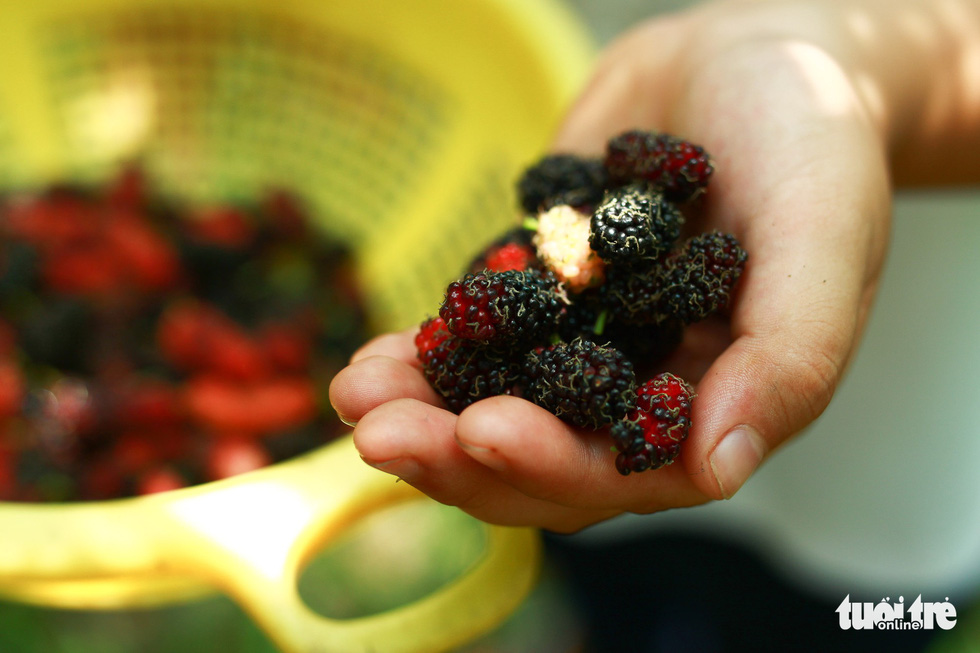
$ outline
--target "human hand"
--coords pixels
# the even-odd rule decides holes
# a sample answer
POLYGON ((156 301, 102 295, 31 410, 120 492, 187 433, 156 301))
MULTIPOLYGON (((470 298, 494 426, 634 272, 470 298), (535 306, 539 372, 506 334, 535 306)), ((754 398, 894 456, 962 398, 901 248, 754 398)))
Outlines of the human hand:
POLYGON ((556 138, 554 150, 596 155, 610 136, 635 127, 670 132, 703 145, 717 164, 709 191, 689 225, 697 231, 712 229, 735 233, 750 257, 729 317, 689 326, 683 345, 662 367, 696 383, 691 432, 676 463, 658 470, 623 477, 616 471, 608 437, 568 426, 547 411, 519 398, 504 396, 479 401, 458 415, 447 412, 420 372, 411 332, 385 335, 367 344, 334 380, 330 395, 340 415, 356 424, 354 441, 365 461, 401 478, 433 497, 492 523, 538 526, 567 533, 623 512, 648 513, 732 496, 766 457, 817 417, 830 401, 866 322, 885 254, 890 210, 886 113, 874 102, 873 83, 859 84, 851 32, 837 16, 844 4, 796 2, 724 2, 643 24, 607 48, 594 77, 556 138))

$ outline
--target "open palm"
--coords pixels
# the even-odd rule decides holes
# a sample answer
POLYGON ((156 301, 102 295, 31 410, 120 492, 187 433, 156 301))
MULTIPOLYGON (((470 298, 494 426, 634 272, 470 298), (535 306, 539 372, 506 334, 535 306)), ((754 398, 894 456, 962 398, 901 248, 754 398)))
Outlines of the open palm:
POLYGON ((623 512, 648 513, 732 496, 764 458, 815 419, 830 402, 867 319, 885 254, 890 208, 888 164, 879 117, 826 42, 791 34, 759 39, 757 33, 721 19, 718 9, 652 21, 623 36, 605 52, 592 82, 566 120, 553 149, 596 155, 610 136, 632 128, 664 130, 703 145, 717 164, 710 188, 687 225, 696 232, 714 229, 735 233, 750 256, 729 315, 689 327, 681 348, 662 366, 696 384, 691 431, 677 462, 664 468, 623 477, 616 470, 608 435, 572 428, 543 409, 519 398, 505 396, 482 400, 457 415, 448 412, 420 373, 411 332, 385 335, 367 344, 332 382, 331 398, 339 413, 356 425, 353 438, 364 459, 440 500, 492 523, 538 526, 567 533, 623 512), (711 46, 688 48, 695 33, 711 46), (705 30, 718 32, 705 41, 705 30))

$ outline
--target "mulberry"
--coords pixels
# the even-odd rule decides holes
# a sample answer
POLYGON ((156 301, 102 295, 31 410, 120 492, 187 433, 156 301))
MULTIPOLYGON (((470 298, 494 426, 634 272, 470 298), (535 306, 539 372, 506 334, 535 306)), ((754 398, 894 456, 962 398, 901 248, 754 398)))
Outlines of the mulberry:
POLYGON ((679 210, 661 194, 652 192, 643 185, 631 185, 609 192, 591 217, 589 245, 605 261, 612 264, 635 265, 657 259, 668 251, 678 238, 683 218, 679 210))
POLYGON ((589 241, 590 231, 590 219, 569 205, 558 205, 539 215, 537 221, 537 230, 532 240, 539 258, 548 269, 573 292, 578 292, 602 282, 604 277, 604 263, 590 247, 589 241))
POLYGON ((562 341, 570 341, 579 338, 607 344, 621 351, 638 366, 654 365, 660 362, 677 349, 683 339, 683 324, 675 319, 665 319, 658 323, 632 324, 620 319, 595 299, 602 294, 600 289, 593 289, 579 297, 561 315, 557 333, 562 341))
POLYGON ((440 309, 440 314, 450 332, 461 338, 478 340, 502 345, 533 344, 549 336, 555 326, 563 301, 558 282, 551 273, 530 269, 525 271, 487 272, 466 275, 462 280, 454 281, 448 286, 445 299, 440 309))
POLYGON ((614 424, 610 430, 610 434, 619 453, 616 459, 617 470, 624 475, 658 468, 673 462, 679 454, 682 442, 687 438, 691 422, 691 409, 694 392, 692 386, 682 379, 670 373, 662 373, 640 386, 636 393, 636 407, 625 419, 614 424))
POLYGON ((660 291, 660 308, 688 325, 727 307, 729 303, 736 283, 742 274, 748 256, 733 235, 719 232, 711 232, 691 238, 680 251, 668 260, 660 291))
POLYGON ((441 317, 433 317, 425 320, 421 325, 419 331, 416 335, 414 341, 419 359, 424 365, 429 354, 434 350, 444 341, 451 337, 451 335, 444 321, 441 317))
POLYGON ((586 340, 578 339, 569 343, 562 342, 528 353, 524 369, 527 384, 523 397, 548 410, 560 418, 576 426, 598 429, 624 418, 634 405, 636 388, 633 365, 622 352, 610 347, 600 346, 586 340))
POLYGON ((669 199, 681 202, 692 199, 704 191, 714 170, 713 163, 702 147, 665 133, 631 130, 609 140, 604 163, 612 182, 621 184, 644 181, 664 192, 669 199))
POLYGON ((579 206, 594 205, 602 199, 604 191, 608 184, 608 176, 602 160, 597 158, 589 158, 566 154, 552 154, 544 157, 525 171, 517 186, 521 206, 528 214, 535 214, 543 208, 549 208, 557 203, 579 206))
POLYGON ((509 230, 486 247, 473 259, 467 267, 468 272, 474 274, 487 270, 493 272, 502 272, 510 270, 525 270, 531 268, 540 268, 532 241, 535 231, 518 227, 509 230))
POLYGON ((598 302, 605 307, 616 320, 634 325, 659 324, 668 318, 661 300, 664 271, 660 266, 652 266, 643 270, 635 270, 611 267, 607 272, 606 283, 599 289, 598 302))
POLYGON ((522 373, 522 361, 513 357, 507 350, 472 340, 448 336, 422 357, 425 378, 444 400, 448 409, 457 413, 479 400, 512 392, 522 373))

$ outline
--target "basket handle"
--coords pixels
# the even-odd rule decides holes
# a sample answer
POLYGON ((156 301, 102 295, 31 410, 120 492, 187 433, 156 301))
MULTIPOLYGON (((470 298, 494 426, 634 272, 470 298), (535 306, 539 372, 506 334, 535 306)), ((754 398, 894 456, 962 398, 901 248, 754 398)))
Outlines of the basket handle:
POLYGON ((0 593, 36 603, 66 607, 114 609, 154 604, 196 595, 209 588, 219 588, 237 602, 284 653, 337 652, 430 653, 454 648, 491 629, 519 605, 536 580, 541 542, 534 530, 488 526, 484 555, 456 580, 420 600, 380 614, 348 620, 328 619, 311 610, 299 596, 297 580, 306 562, 323 546, 366 515, 399 502, 430 500, 412 487, 362 463, 349 436, 300 457, 233 478, 147 497, 74 505, 0 505, 0 532, 14 535, 0 538, 0 593))
POLYGON ((374 511, 407 500, 430 500, 410 486, 362 463, 349 436, 305 456, 227 482, 227 487, 213 487, 208 493, 171 503, 167 512, 175 524, 173 548, 182 567, 211 581, 239 603, 266 632, 272 641, 286 653, 375 651, 396 653, 429 652, 453 649, 496 625, 518 606, 535 581, 540 553, 540 538, 534 530, 488 526, 485 553, 460 577, 419 601, 371 616, 341 620, 327 618, 311 610, 298 595, 297 580, 306 562, 322 545, 336 537, 358 519, 374 511))

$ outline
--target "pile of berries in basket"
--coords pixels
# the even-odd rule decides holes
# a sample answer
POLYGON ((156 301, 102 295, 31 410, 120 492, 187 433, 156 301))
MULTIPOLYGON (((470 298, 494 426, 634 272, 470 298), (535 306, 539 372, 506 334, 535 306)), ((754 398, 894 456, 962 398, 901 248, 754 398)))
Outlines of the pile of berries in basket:
POLYGON ((423 322, 415 342, 426 378, 455 413, 484 398, 507 393, 523 397, 578 428, 607 429, 617 454, 615 466, 622 475, 659 468, 674 461, 690 428, 692 385, 667 371, 641 382, 636 371, 662 361, 680 345, 685 327, 727 308, 748 256, 733 235, 712 231, 681 240, 684 210, 705 192, 714 165, 701 147, 668 134, 633 130, 610 139, 604 156, 592 158, 563 154, 546 156, 526 171, 517 185, 525 220, 485 248, 461 278, 449 284, 438 315, 423 322))
POLYGON ((96 188, 53 186, 38 192, 10 194, 0 200, 0 501, 100 500, 172 489, 238 474, 311 450, 345 431, 323 395, 330 379, 367 336, 367 322, 355 281, 351 256, 343 246, 316 230, 297 199, 281 190, 269 191, 258 205, 191 206, 154 194, 140 168, 127 168, 112 183, 96 188))

